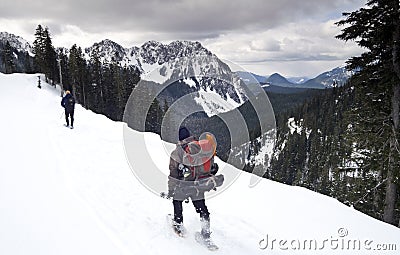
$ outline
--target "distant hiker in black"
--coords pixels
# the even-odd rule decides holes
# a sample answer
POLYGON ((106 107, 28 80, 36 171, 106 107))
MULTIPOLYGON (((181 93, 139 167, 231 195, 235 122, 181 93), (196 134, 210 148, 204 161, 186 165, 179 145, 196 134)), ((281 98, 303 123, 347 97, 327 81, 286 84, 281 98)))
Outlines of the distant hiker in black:
POLYGON ((65 111, 66 127, 71 127, 69 128, 73 129, 74 120, 74 116, 75 100, 69 90, 67 90, 66 93, 61 102, 61 106, 64 107, 65 111), (71 120, 71 124, 70 126, 69 117, 71 120))
MULTIPOLYGON (((182 172, 183 165, 182 165, 184 154, 184 148, 191 142, 195 141, 197 139, 195 137, 190 135, 190 133, 186 127, 181 127, 179 130, 179 141, 176 146, 176 148, 171 154, 170 162, 169 166, 170 174, 168 178, 168 195, 173 198, 174 216, 173 222, 174 226, 176 232, 179 233, 184 230, 183 225, 182 202, 186 199, 185 194, 179 194, 176 189, 183 185, 181 185, 184 178, 182 172)), ((200 194, 200 196, 195 198, 191 197, 192 202, 196 210, 196 212, 200 214, 200 218, 202 227, 201 233, 205 239, 209 239, 211 234, 210 229, 210 221, 209 212, 205 204, 204 193, 200 194)))

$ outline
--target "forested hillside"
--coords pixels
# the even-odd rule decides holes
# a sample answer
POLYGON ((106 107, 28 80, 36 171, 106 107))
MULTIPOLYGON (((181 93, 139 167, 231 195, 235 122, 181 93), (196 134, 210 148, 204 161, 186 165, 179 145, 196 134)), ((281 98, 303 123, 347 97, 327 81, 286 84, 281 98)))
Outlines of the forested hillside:
POLYGON ((267 177, 292 185, 300 185, 334 197, 345 203, 386 222, 398 225, 400 209, 399 196, 400 158, 399 133, 400 69, 400 14, 398 1, 384 1, 370 0, 366 7, 351 13, 344 13, 345 18, 336 24, 344 28, 338 38, 344 40, 353 40, 368 50, 360 56, 351 58, 348 62, 348 70, 359 70, 344 87, 327 90, 325 95, 316 97, 296 110, 277 116, 278 138, 270 168, 267 177))

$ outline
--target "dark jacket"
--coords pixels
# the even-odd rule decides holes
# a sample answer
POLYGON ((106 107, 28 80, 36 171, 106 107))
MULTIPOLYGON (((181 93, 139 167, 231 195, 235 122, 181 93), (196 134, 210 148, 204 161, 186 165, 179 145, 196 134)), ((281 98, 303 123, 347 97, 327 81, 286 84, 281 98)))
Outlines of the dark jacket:
POLYGON ((75 104, 75 100, 71 94, 66 94, 63 98, 61 102, 61 106, 64 107, 67 112, 73 112, 74 110, 75 104))
POLYGON ((191 136, 181 141, 178 142, 175 149, 171 154, 169 166, 170 173, 168 179, 168 184, 169 194, 172 195, 176 195, 174 191, 180 186, 181 186, 181 182, 183 179, 179 171, 178 167, 183 161, 184 153, 184 147, 189 143, 196 140, 195 136, 191 136))
POLYGON ((181 164, 186 167, 188 167, 184 164, 185 153, 186 155, 185 149, 188 144, 192 142, 198 140, 192 136, 187 138, 182 141, 178 142, 175 149, 171 154, 169 166, 170 174, 168 178, 168 195, 175 200, 184 200, 189 197, 196 200, 204 199, 204 193, 215 189, 223 184, 224 180, 224 176, 222 175, 215 176, 218 171, 219 166, 215 163, 211 164, 210 174, 205 178, 199 179, 195 176, 190 176, 184 179, 183 175, 179 169, 179 165, 181 164))

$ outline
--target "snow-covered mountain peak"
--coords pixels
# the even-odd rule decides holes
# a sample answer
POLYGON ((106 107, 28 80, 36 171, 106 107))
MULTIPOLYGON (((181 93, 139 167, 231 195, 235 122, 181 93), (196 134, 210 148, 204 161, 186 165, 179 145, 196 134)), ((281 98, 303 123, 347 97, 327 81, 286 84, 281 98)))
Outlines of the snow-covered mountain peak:
POLYGON ((193 42, 194 41, 173 41, 167 46, 170 48, 175 50, 175 54, 179 57, 186 56, 201 55, 210 56, 211 52, 201 45, 201 43, 197 41, 193 42))
POLYGON ((8 41, 9 42, 11 47, 15 48, 16 50, 24 52, 28 52, 31 55, 33 55, 32 50, 32 46, 29 44, 30 43, 21 37, 7 32, 0 32, 0 41, 4 43, 8 41))
POLYGON ((156 49, 165 45, 161 43, 161 42, 153 40, 150 40, 146 42, 141 46, 141 48, 146 49, 156 49))
POLYGON ((93 46, 98 48, 100 50, 119 51, 125 51, 126 49, 117 43, 109 39, 105 39, 99 42, 100 43, 95 43, 93 46))
POLYGON ((203 55, 208 56, 212 55, 210 51, 203 47, 199 42, 183 41, 174 41, 168 44, 164 44, 160 42, 154 41, 148 41, 141 46, 139 50, 138 55, 141 59, 143 63, 151 65, 158 64, 156 65, 161 65, 167 62, 169 62, 177 58, 198 56, 203 55))
MULTIPOLYGON (((90 47, 85 49, 86 58, 89 59, 95 53, 99 55, 100 59, 103 63, 116 63, 122 66, 135 66, 142 73, 141 79, 159 84, 167 83, 172 84, 178 81, 188 81, 195 76, 198 82, 195 86, 183 82, 182 86, 187 85, 187 93, 198 92, 197 102, 201 105, 208 114, 212 115, 231 110, 239 106, 247 100, 243 87, 242 81, 235 77, 229 66, 196 41, 174 41, 167 44, 153 40, 149 41, 138 47, 125 48, 118 44, 110 40, 106 39, 90 47), (208 99, 211 97, 205 95, 206 90, 208 94, 212 93, 217 101, 208 99), (226 105, 222 108, 220 105, 226 105)), ((175 92, 171 93, 171 98, 177 99, 175 92)))
POLYGON ((353 72, 347 70, 344 66, 340 66, 322 74, 315 78, 316 80, 320 80, 321 84, 326 88, 330 88, 342 85, 342 84, 350 78, 353 74, 353 72))
POLYGON ((103 63, 108 63, 112 62, 117 63, 123 66, 127 65, 128 66, 134 66, 140 69, 140 65, 134 52, 132 55, 132 51, 109 39, 105 39, 97 43, 95 43, 90 47, 85 49, 86 58, 89 59, 95 51, 99 55, 100 59, 103 63))

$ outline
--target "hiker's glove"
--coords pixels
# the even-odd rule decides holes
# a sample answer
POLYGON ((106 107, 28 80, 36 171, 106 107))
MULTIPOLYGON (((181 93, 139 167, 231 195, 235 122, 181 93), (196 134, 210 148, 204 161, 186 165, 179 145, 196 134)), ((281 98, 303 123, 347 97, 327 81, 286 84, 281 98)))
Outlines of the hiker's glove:
POLYGON ((191 173, 190 169, 188 169, 185 165, 181 164, 179 164, 178 167, 178 171, 179 175, 181 178, 185 178, 189 177, 191 173))
POLYGON ((219 168, 219 167, 217 163, 213 163, 211 167, 211 169, 210 173, 213 175, 214 175, 218 172, 219 168))

